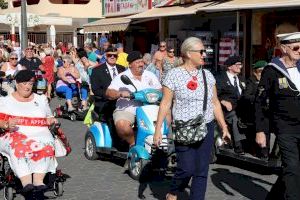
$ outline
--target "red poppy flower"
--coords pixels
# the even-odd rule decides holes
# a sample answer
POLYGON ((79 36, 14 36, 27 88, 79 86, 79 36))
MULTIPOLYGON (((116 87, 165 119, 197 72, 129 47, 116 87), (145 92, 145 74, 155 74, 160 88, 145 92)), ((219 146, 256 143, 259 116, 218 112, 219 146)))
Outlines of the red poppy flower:
POLYGON ((17 132, 13 132, 11 135, 11 136, 13 139, 13 141, 18 140, 24 140, 28 137, 25 135, 17 132))
POLYGON ((48 145, 46 146, 41 150, 45 156, 46 157, 51 157, 55 155, 54 148, 52 146, 48 145))
POLYGON ((42 155, 38 152, 34 152, 31 158, 33 161, 37 161, 41 159, 42 159, 42 155))
POLYGON ((18 144, 15 148, 14 150, 16 151, 14 153, 17 158, 21 158, 25 157, 26 153, 31 152, 30 147, 25 145, 22 143, 18 143, 18 144))
POLYGON ((198 86, 198 83, 194 81, 193 82, 192 80, 188 82, 187 87, 188 89, 192 90, 196 90, 198 86))

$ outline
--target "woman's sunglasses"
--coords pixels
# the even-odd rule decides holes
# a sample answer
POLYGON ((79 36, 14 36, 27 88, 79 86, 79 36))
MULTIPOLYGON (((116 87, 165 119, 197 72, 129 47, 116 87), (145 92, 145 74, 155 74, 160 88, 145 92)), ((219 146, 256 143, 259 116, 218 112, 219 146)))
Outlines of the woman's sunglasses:
POLYGON ((168 53, 174 53, 174 50, 168 50, 168 53))
POLYGON ((119 56, 116 54, 106 54, 107 58, 117 58, 119 56))
POLYGON ((10 60, 18 60, 18 58, 10 58, 10 60))
POLYGON ((190 50, 188 51, 195 52, 199 52, 202 56, 204 52, 205 54, 206 52, 206 50, 204 49, 200 49, 202 50, 190 50))
POLYGON ((292 51, 297 52, 300 48, 300 46, 296 46, 292 47, 287 45, 292 51))

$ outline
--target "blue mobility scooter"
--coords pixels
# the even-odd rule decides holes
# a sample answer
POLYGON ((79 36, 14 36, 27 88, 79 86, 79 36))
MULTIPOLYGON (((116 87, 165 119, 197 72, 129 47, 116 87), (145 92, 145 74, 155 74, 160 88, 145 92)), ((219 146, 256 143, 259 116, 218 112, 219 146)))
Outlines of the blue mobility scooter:
POLYGON ((157 148, 153 144, 153 135, 155 131, 155 126, 157 118, 159 106, 158 105, 162 97, 161 91, 153 89, 147 89, 139 91, 136 88, 127 76, 123 75, 121 78, 122 82, 127 85, 132 85, 136 90, 136 92, 132 93, 131 98, 143 103, 144 104, 136 109, 136 124, 134 128, 136 138, 135 145, 129 149, 129 152, 122 152, 117 150, 114 146, 115 142, 112 138, 112 135, 117 133, 111 133, 107 123, 100 119, 94 122, 88 130, 85 137, 85 155, 88 160, 95 160, 101 155, 105 154, 129 160, 127 160, 129 174, 134 180, 139 180, 142 174, 145 174, 146 169, 155 169, 163 171, 171 169, 172 165, 171 163, 175 163, 175 160, 173 152, 173 145, 167 137, 169 130, 166 119, 163 124, 162 129, 163 140, 161 146, 157 148))

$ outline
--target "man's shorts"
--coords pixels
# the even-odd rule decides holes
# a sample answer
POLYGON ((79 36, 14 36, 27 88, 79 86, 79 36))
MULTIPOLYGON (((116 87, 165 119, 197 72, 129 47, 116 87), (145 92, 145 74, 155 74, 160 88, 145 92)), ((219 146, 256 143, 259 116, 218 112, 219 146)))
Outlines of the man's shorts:
POLYGON ((132 126, 135 122, 135 115, 129 112, 125 111, 115 110, 113 114, 114 123, 115 123, 120 120, 125 120, 130 122, 132 126))

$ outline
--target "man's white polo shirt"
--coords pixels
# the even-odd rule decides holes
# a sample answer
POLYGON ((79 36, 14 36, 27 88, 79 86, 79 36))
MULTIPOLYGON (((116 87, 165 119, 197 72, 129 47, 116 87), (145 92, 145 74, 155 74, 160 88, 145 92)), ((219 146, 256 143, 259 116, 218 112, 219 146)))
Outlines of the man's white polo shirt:
MULTIPOLYGON (((135 78, 132 73, 130 69, 127 70, 121 73, 113 79, 108 89, 113 89, 119 91, 128 91, 132 93, 136 91, 135 90, 134 87, 130 85, 126 85, 122 82, 120 77, 123 75, 127 75, 136 87, 138 91, 141 90, 150 88, 157 89, 161 89, 162 87, 159 81, 155 75, 151 72, 145 70, 142 75, 141 80, 141 81, 135 78)), ((136 111, 136 108, 142 105, 142 103, 138 101, 132 100, 125 98, 119 98, 117 101, 116 106, 116 110, 121 110, 129 112, 135 115, 136 111)))

